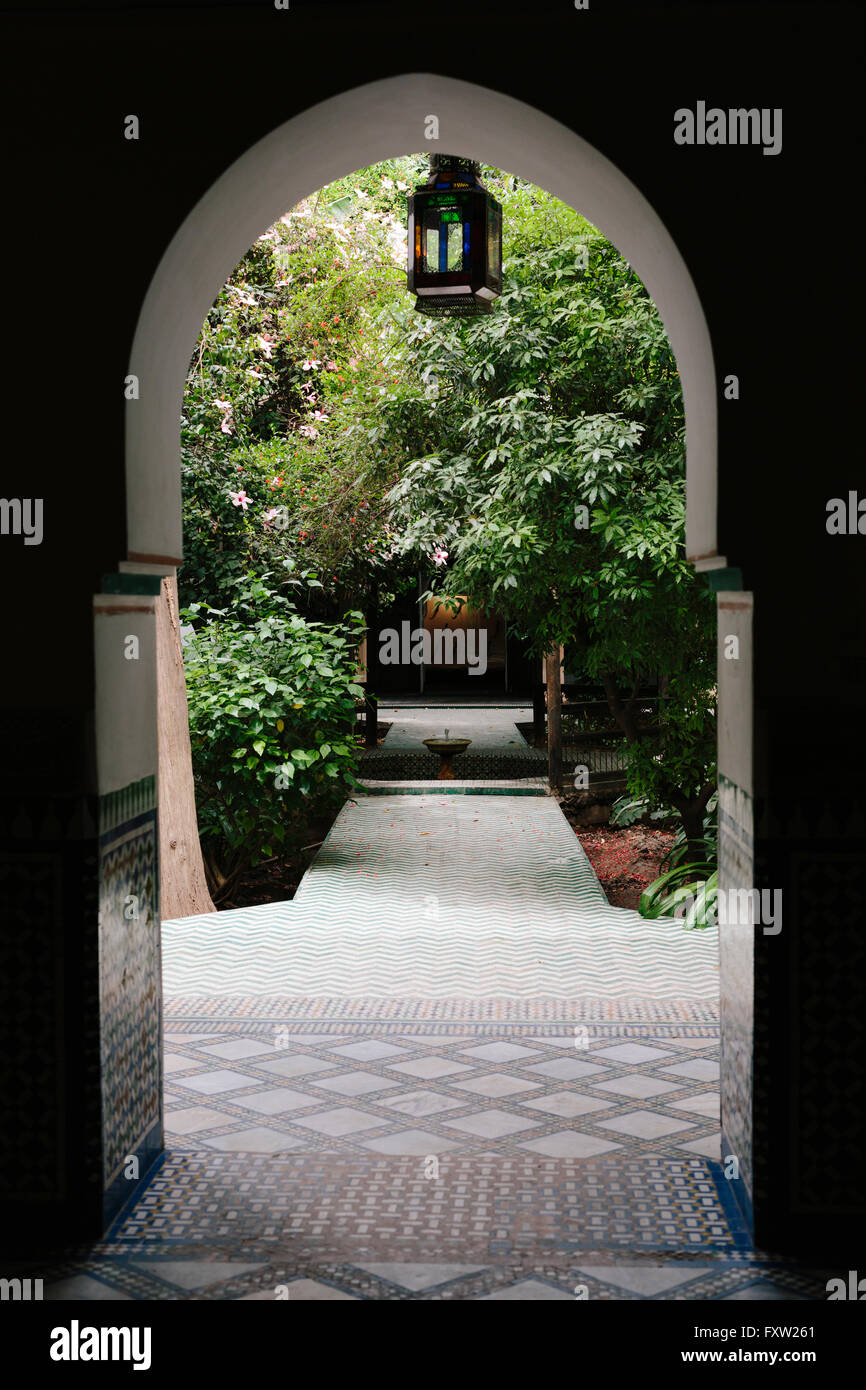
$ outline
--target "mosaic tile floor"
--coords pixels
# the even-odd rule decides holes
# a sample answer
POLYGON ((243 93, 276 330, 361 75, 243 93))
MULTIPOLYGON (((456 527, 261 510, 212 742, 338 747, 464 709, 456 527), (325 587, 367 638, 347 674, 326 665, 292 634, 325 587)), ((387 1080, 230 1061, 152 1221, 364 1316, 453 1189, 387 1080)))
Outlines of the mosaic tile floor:
POLYGON ((364 796, 344 807, 292 901, 221 913, 217 922, 213 914, 162 923, 163 979, 167 996, 294 995, 306 997, 600 999, 614 998, 715 1000, 718 992, 718 929, 687 933, 674 919, 644 920, 638 913, 610 907, 579 841, 554 800, 547 797, 433 794, 364 796))
POLYGON ((519 751, 527 747, 526 741, 516 727, 516 723, 532 719, 532 706, 506 709, 451 707, 443 706, 432 708, 418 708, 396 707, 380 708, 380 718, 391 721, 391 727, 382 744, 386 751, 423 751, 423 739, 443 736, 446 727, 452 737, 470 738, 475 752, 519 751))
POLYGON ((652 923, 610 907, 573 833, 549 797, 473 796, 468 787, 458 799, 440 794, 370 796, 345 808, 293 902, 164 924, 166 1156, 99 1245, 69 1253, 41 1270, 48 1298, 74 1300, 490 1300, 797 1300, 823 1298, 827 1275, 754 1250, 719 1160, 717 948, 713 934, 686 934, 675 922, 652 923))
POLYGON ((448 1153, 519 1158, 527 1153, 559 1158, 661 1153, 719 1160, 718 1029, 714 1026, 688 1037, 656 1037, 650 1025, 640 1039, 594 1035, 586 1025, 549 1030, 541 1037, 526 1026, 489 1028, 471 1024, 458 1033, 406 1031, 397 1023, 361 1034, 320 1024, 319 1031, 293 1031, 291 1023, 245 1022, 213 1033, 192 1018, 177 1024, 169 1017, 165 1054, 166 1142, 175 1152, 205 1148, 220 1152, 282 1153, 304 1151, 355 1154, 423 1155, 448 1153))

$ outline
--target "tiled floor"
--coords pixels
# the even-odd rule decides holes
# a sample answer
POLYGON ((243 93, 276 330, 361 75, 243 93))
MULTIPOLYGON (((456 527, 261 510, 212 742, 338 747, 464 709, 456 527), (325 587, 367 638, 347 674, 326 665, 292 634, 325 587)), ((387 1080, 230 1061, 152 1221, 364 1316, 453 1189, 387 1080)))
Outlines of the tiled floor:
POLYGON ((386 751, 424 751, 423 739, 442 737, 447 728, 451 737, 470 738, 475 751, 493 752, 522 750, 527 747, 526 741, 516 728, 516 723, 532 719, 532 708, 458 708, 445 706, 432 708, 380 707, 380 718, 392 723, 383 745, 386 751))
POLYGON ((687 1038, 656 1038, 647 1026, 644 1040, 615 1039, 564 1026, 539 1037, 529 1025, 503 1025, 491 1036, 490 1025, 473 1025, 454 1036, 403 1031, 398 1022, 349 1041, 343 1025, 333 1032, 289 1033, 284 1025, 265 1022, 232 1024, 232 1036, 223 1031, 202 1036, 194 1019, 189 1032, 172 1022, 166 1038, 166 1141, 175 1151, 206 1148, 221 1152, 461 1153, 579 1157, 609 1152, 686 1154, 719 1160, 717 1027, 687 1038))
MULTIPOLYGON (((49 1298, 75 1300, 435 1300, 822 1299, 827 1276, 753 1249, 719 1158, 716 938, 610 908, 578 843, 554 802, 542 796, 474 795, 468 786, 459 798, 429 794, 372 796, 344 809, 294 902, 164 924, 166 1157, 102 1242, 39 1269, 49 1298)), ((510 722, 515 713, 503 710, 486 722, 510 722)))
POLYGON ((457 796, 442 794, 364 796, 344 807, 292 901, 220 913, 217 930, 213 914, 162 923, 164 989, 169 998, 233 995, 396 999, 500 999, 551 1000, 565 1004, 617 999, 714 1001, 718 995, 718 929, 689 932, 672 919, 645 920, 635 912, 610 907, 575 834, 554 800, 544 797, 507 795, 457 796))

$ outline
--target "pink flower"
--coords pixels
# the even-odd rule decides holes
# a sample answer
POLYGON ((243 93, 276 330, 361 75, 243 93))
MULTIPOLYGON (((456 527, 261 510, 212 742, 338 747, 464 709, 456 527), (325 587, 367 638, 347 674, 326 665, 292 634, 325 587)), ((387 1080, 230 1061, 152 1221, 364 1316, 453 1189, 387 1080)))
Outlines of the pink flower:
POLYGON ((258 343, 261 349, 265 354, 268 359, 270 359, 272 355, 272 346, 270 342, 266 337, 260 336, 258 339, 258 343))
POLYGON ((448 558, 448 552, 437 546, 434 551, 431 557, 436 565, 440 566, 446 562, 448 558))
POLYGON ((237 492, 229 492, 230 499, 235 506, 241 506, 245 512, 250 501, 244 489, 242 489, 237 492))
POLYGON ((263 520, 264 527, 269 527, 274 519, 280 514, 279 508, 270 508, 264 513, 263 520))
POLYGON ((232 421, 230 416, 224 416, 221 425, 221 432, 228 434, 231 434, 232 430, 232 421))
POLYGON ((304 425, 299 428, 299 433, 311 439, 317 438, 318 430, 312 425, 304 425))
POLYGON ((320 360, 312 359, 307 359, 302 364, 302 369, 306 371, 314 369, 322 365, 320 360))
POLYGON ((326 413, 321 410, 314 410, 312 417, 313 419, 322 422, 327 422, 330 417, 326 413))
POLYGON ((326 365, 326 370, 333 372, 337 370, 337 363, 334 361, 328 361, 326 365))

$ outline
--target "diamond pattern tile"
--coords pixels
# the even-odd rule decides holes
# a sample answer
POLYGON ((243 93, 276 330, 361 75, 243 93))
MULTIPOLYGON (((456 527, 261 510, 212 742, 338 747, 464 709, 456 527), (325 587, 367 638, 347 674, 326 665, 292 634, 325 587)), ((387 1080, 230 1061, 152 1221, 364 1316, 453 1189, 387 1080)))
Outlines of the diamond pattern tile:
POLYGON ((239 1038, 201 1047, 201 1051, 207 1055, 231 1061, 254 1056, 259 1056, 274 1052, 274 1045, 247 1038, 239 1038))
POLYGON ((339 1107, 334 1109, 303 1117, 297 1117, 296 1124, 320 1134, 331 1136, 342 1136, 382 1126, 384 1121, 366 1112, 348 1107, 339 1107))
POLYGON ((455 1264, 430 1264, 402 1262, 385 1262, 383 1263, 366 1263, 360 1266, 378 1278, 412 1291, 428 1290, 474 1274, 483 1272, 485 1266, 478 1266, 455 1264))
POLYGON ((242 1089, 251 1085, 249 1078, 237 1072, 225 1070, 216 1070, 185 1078, 181 1084, 186 1088, 200 1092, 207 1095, 215 1095, 224 1094, 233 1090, 242 1089))
POLYGON ((601 1058, 631 1064, 655 1063, 664 1059, 671 1055, 670 1051, 647 1046, 642 1044, 626 1043, 599 1050, 595 1055, 601 1058))
POLYGON ((566 1119, 573 1119, 580 1116, 610 1109, 613 1102, 595 1099, 572 1092, 559 1091, 540 1098, 525 1100, 521 1102, 524 1107, 534 1109, 566 1119))
POLYGON ((499 1073, 492 1073, 483 1076, 453 1083, 453 1088, 498 1099, 504 1097, 527 1093, 541 1088, 541 1083, 499 1073))
POLYGON ((462 1049, 463 1055, 468 1059, 480 1062, 507 1062, 538 1055, 538 1049, 507 1042, 495 1042, 471 1048, 462 1049))
POLYGON ((561 1058, 541 1063, 529 1064, 527 1070, 561 1081, 582 1078, 603 1072, 605 1068, 596 1064, 584 1061, 579 1061, 569 1058, 561 1058))
POLYGON ((618 1144, 604 1140, 573 1130, 564 1130, 533 1140, 522 1142, 520 1147, 553 1158, 585 1158, 610 1152, 620 1147, 618 1144))
POLYGON ((277 1153, 294 1150, 302 1147, 302 1141, 286 1134, 260 1127, 253 1127, 218 1136, 204 1136, 204 1142, 209 1146, 225 1152, 242 1153, 277 1153))
POLYGON ((292 1056, 286 1056, 267 1063, 256 1063, 257 1070, 289 1078, 300 1077, 323 1071, 336 1071, 334 1062, 300 1054, 292 1056))
POLYGON ((681 1089, 676 1083, 663 1081, 640 1074, 624 1075, 614 1080, 596 1083, 595 1089, 634 1099, 645 1099, 681 1089))
POLYGON ((421 1090, 382 1099, 382 1104, 402 1114, 424 1117, 459 1108, 465 1102, 425 1090, 421 1090))
POLYGON ((616 1118, 598 1121, 599 1127, 616 1133, 645 1139, 657 1138, 688 1129, 694 1128, 694 1124, 681 1119, 677 1120, 648 1111, 634 1111, 616 1118))
POLYGON ((705 1081, 718 1080, 719 1076, 719 1064, 709 1059, 697 1058, 684 1063, 674 1064, 661 1068, 661 1074, 705 1081))
POLYGON ((376 1040, 366 1040, 345 1045, 331 1049, 334 1054, 361 1061, 376 1061, 384 1058, 403 1054, 404 1049, 387 1042, 376 1040))
POLYGON ((466 1064, 431 1056, 417 1059, 403 1063, 393 1064, 391 1069, 415 1077, 432 1080, 473 1070, 466 1064))
POLYGON ((447 1127, 484 1138, 498 1138, 525 1130, 538 1127, 541 1122, 519 1117, 501 1110, 492 1109, 473 1114, 469 1116, 444 1122, 447 1127))
MULTIPOLYGON (((236 1106, 265 1115, 274 1116, 287 1113, 293 1110, 311 1106, 316 1102, 309 1095, 287 1088, 280 1088, 238 1098, 233 1102, 236 1106)), ((222 1117, 224 1123, 226 1117, 222 1117)))
POLYGON ((574 1295, 562 1289, 537 1280, 523 1280, 517 1283, 482 1296, 480 1301, 574 1301, 574 1295))
POLYGON ((310 1084, 317 1088, 353 1097, 380 1092, 399 1086, 399 1082, 361 1072, 350 1072, 332 1076, 326 1076, 312 1080, 310 1084))
POLYGON ((416 1156, 437 1155, 459 1147, 456 1143, 437 1134, 421 1130, 402 1130, 394 1134, 363 1142, 363 1148, 385 1155, 411 1155, 416 1156))

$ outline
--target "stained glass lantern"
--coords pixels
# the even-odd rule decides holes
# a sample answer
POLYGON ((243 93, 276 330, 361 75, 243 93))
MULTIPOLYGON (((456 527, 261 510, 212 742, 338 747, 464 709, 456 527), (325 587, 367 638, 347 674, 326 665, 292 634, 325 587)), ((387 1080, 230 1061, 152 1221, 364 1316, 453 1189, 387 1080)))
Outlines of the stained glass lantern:
POLYGON ((502 207, 481 184, 477 162, 447 154, 432 156, 428 181, 416 188, 408 200, 408 289, 416 295, 415 310, 431 315, 469 315, 490 311, 502 288, 501 273, 502 207))

